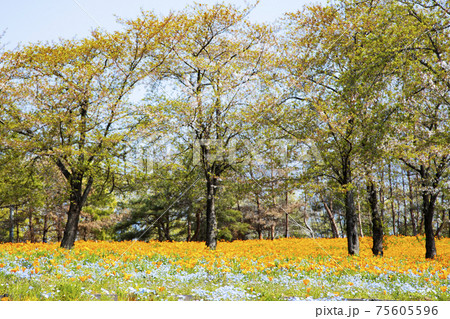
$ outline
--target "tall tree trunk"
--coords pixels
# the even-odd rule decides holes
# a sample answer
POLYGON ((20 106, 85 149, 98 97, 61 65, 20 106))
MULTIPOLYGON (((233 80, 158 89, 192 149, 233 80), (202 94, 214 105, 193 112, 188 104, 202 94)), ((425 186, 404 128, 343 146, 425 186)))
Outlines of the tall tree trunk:
POLYGON ((64 234, 61 243, 61 248, 71 249, 73 246, 77 236, 79 219, 82 207, 81 207, 80 203, 71 200, 69 208, 66 225, 64 230, 64 234))
POLYGON ((187 242, 191 241, 191 226, 190 215, 188 212, 187 223, 187 236, 186 240, 187 242))
POLYGON ((384 187, 383 180, 384 182, 384 170, 381 170, 381 174, 380 181, 381 181, 379 189, 379 196, 381 207, 380 206, 380 211, 381 219, 384 220, 385 206, 384 187))
POLYGON ((48 216, 46 213, 44 216, 44 220, 42 236, 42 241, 43 243, 47 243, 48 241, 47 235, 48 233, 48 216))
POLYGON ((285 238, 289 238, 289 215, 286 211, 285 216, 285 232, 284 236, 285 238))
MULTIPOLYGON (((15 220, 16 232, 16 242, 19 243, 20 229, 19 223, 19 219, 17 219, 15 220)), ((16 214, 17 212, 17 206, 16 208, 16 214)))
POLYGON ((436 194, 431 194, 425 189, 422 194, 423 202, 423 210, 425 231, 426 241, 426 259, 434 259, 436 255, 436 250, 434 234, 433 227, 433 223, 434 209, 435 203, 437 196, 436 194))
POLYGON ((341 216, 343 215, 339 216, 339 222, 341 233, 340 233, 343 239, 344 237, 344 229, 345 225, 343 216, 341 216))
POLYGON ((191 239, 191 241, 198 241, 200 236, 201 228, 201 211, 197 209, 195 212, 195 219, 196 217, 195 226, 195 230, 194 234, 191 239))
POLYGON ((32 209, 29 209, 29 214, 28 218, 29 220, 29 240, 32 244, 33 243, 35 242, 34 233, 33 222, 33 218, 32 209))
POLYGON ((426 253, 425 257, 428 259, 434 259, 436 255, 436 250, 434 234, 433 227, 433 220, 435 205, 438 195, 435 188, 430 185, 430 175, 428 170, 425 166, 421 165, 420 168, 420 176, 422 180, 421 186, 422 186, 423 213, 423 217, 425 230, 426 242, 426 253))
MULTIPOLYGON (((423 201, 420 205, 419 201, 419 197, 423 199, 422 194, 420 190, 420 187, 416 187, 416 195, 417 207, 421 206, 422 208, 420 211, 419 216, 417 216, 418 221, 418 233, 421 235, 425 234, 424 233, 424 218, 423 201)), ((416 177, 417 181, 420 181, 420 174, 417 174, 416 177)))
POLYGON ((450 208, 448 211, 448 220, 449 218, 448 227, 449 225, 448 230, 448 236, 450 239, 450 208))
POLYGON ((10 206, 9 219, 9 224, 10 228, 9 229, 9 240, 12 244, 14 241, 14 206, 12 205, 10 206))
POLYGON ((373 181, 370 181, 367 186, 368 197, 368 201, 370 206, 372 218, 372 230, 373 244, 372 251, 375 256, 383 256, 383 233, 382 220, 378 210, 377 192, 373 181))
POLYGON ((346 227, 348 247, 348 253, 351 255, 359 255, 359 242, 357 225, 358 223, 358 218, 355 207, 354 202, 354 193, 353 189, 347 189, 345 193, 345 200, 346 222, 346 227))
POLYGON ((83 178, 82 174, 77 174, 71 181, 71 188, 70 203, 68 213, 67 222, 64 230, 64 234, 61 243, 61 248, 71 249, 74 245, 77 235, 78 229, 78 225, 80 217, 81 211, 85 203, 93 183, 93 179, 94 178, 90 177, 87 182, 84 192, 82 186, 83 178))
POLYGON ((450 239, 450 208, 448 211, 448 220, 449 218, 448 225, 448 236, 450 239))
POLYGON ((413 190, 412 185, 410 171, 407 171, 408 187, 409 196, 408 194, 409 200, 409 209, 411 221, 412 229, 414 237, 415 235, 416 237, 418 233, 417 231, 416 218, 414 214, 413 194, 413 190))
POLYGON ((333 212, 327 204, 325 200, 321 199, 323 203, 329 219, 330 221, 333 237, 334 238, 339 238, 339 234, 336 222, 334 216, 333 212))
POLYGON ((392 181, 391 168, 391 164, 389 163, 388 167, 388 171, 389 189, 389 198, 391 206, 392 225, 393 233, 394 237, 397 233, 396 232, 396 214, 394 209, 393 190, 392 181))
POLYGON ((163 223, 164 229, 164 235, 166 240, 170 242, 172 241, 170 234, 170 214, 168 213, 166 213, 165 218, 165 223, 163 223))
POLYGON ((289 214, 287 210, 288 210, 288 193, 286 190, 285 197, 286 204, 285 219, 285 238, 289 238, 289 214))
POLYGON ((401 205, 400 201, 397 197, 396 199, 397 205, 397 218, 396 216, 397 224, 397 234, 400 235, 402 234, 401 227, 401 208, 400 210, 401 205))
POLYGON ((359 249, 358 224, 358 216, 356 212, 353 187, 351 184, 352 180, 350 163, 346 161, 343 170, 343 175, 342 186, 345 187, 345 208, 346 224, 346 228, 348 247, 348 251, 349 255, 359 255, 359 249))
POLYGON ((163 225, 162 221, 159 220, 158 223, 158 228, 157 226, 158 234, 158 241, 160 242, 164 241, 163 229, 163 225))
POLYGON ((443 210, 442 215, 442 221, 441 223, 437 228, 435 235, 435 237, 440 238, 440 234, 444 227, 447 223, 446 216, 446 212, 447 211, 443 210))
POLYGON ((259 240, 262 240, 263 238, 263 234, 262 236, 263 231, 262 222, 261 211, 259 195, 257 192, 256 196, 257 212, 257 231, 259 240))
POLYGON ((56 230, 57 232, 57 241, 60 242, 62 241, 63 234, 62 225, 62 220, 60 212, 57 216, 56 230))
MULTIPOLYGON (((420 217, 419 230, 419 234, 423 235, 424 233, 424 221, 425 223, 424 215, 424 211, 422 208, 422 213, 420 217)), ((422 202, 422 206, 423 208, 423 204, 422 202)))
POLYGON ((357 202, 358 208, 358 221, 359 225, 360 237, 363 238, 364 236, 362 225, 361 210, 359 195, 358 196, 357 202))
POLYGON ((206 246, 215 251, 217 244, 217 223, 215 207, 215 199, 217 183, 217 177, 211 175, 207 177, 207 196, 206 219, 206 246))
POLYGON ((404 229, 403 233, 406 237, 408 234, 407 213, 407 198, 406 200, 407 195, 405 178, 404 174, 400 175, 403 177, 401 179, 402 183, 402 187, 403 195, 402 193, 403 199, 403 217, 404 229))

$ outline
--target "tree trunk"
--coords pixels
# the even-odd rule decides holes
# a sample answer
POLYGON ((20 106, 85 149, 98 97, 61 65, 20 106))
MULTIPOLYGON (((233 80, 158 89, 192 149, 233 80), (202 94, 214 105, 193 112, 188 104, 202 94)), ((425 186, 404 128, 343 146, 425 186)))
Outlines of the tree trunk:
POLYGON ((43 243, 47 243, 48 241, 47 237, 48 229, 48 215, 46 214, 45 213, 44 218, 43 230, 42 237, 42 241, 43 243))
POLYGON ((33 210, 29 209, 29 241, 32 243, 36 242, 35 241, 34 235, 33 220, 33 216, 32 211, 33 210))
POLYGON ((412 184, 411 179, 410 171, 407 171, 408 186, 409 196, 409 207, 411 222, 413 234, 415 236, 417 236, 418 232, 417 231, 416 218, 414 214, 413 194, 412 184))
POLYGON ((9 227, 10 225, 9 232, 9 240, 12 244, 14 241, 14 209, 13 205, 10 206, 9 223, 9 227))
POLYGON ((217 183, 217 178, 214 176, 209 176, 207 179, 207 196, 206 219, 206 246, 210 248, 211 250, 215 250, 217 245, 217 223, 215 207, 215 198, 217 183))
POLYGON ((420 167, 420 173, 422 190, 423 212, 423 221, 425 229, 426 244, 425 245, 426 249, 426 253, 425 258, 430 259, 434 259, 436 256, 436 250, 434 234, 433 227, 433 220, 435 205, 438 195, 436 191, 436 186, 430 182, 431 176, 430 178, 429 169, 422 165, 420 167))
POLYGON ((324 200, 322 200, 323 203, 328 216, 330 221, 333 237, 334 238, 339 238, 339 234, 336 222, 334 216, 334 215, 330 208, 324 200))
MULTIPOLYGON (((422 236, 424 233, 424 212, 422 208, 422 213, 420 219, 419 228, 419 232, 422 236)), ((423 208, 423 204, 422 202, 422 206, 423 208)))
POLYGON ((391 206, 392 225, 393 233, 394 237, 397 233, 396 232, 396 216, 394 208, 393 191, 392 181, 391 170, 391 164, 389 163, 388 167, 388 171, 389 189, 389 198, 391 206))
POLYGON ((403 233, 406 237, 408 234, 407 213, 407 202, 406 198, 407 196, 406 189, 406 185, 404 175, 406 174, 402 174, 402 187, 403 195, 402 193, 403 201, 403 220, 404 228, 403 233))
POLYGON ((187 223, 187 236, 186 240, 187 242, 191 241, 191 223, 189 215, 188 214, 187 223))
POLYGON ((201 228, 201 215, 200 210, 197 209, 195 213, 196 219, 195 226, 195 230, 194 234, 191 239, 191 241, 198 241, 199 239, 201 228))
POLYGON ((383 190, 384 183, 383 185, 384 177, 384 170, 381 170, 381 174, 380 179, 381 183, 380 184, 379 191, 380 207, 380 211, 381 219, 384 220, 385 206, 384 188, 383 190))
POLYGON ((346 225, 347 238, 348 246, 348 253, 351 255, 359 255, 359 241, 357 225, 358 223, 358 218, 355 207, 354 202, 354 193, 353 189, 346 189, 345 196, 346 225))
POLYGON ((377 194, 374 183, 372 181, 367 185, 368 199, 371 211, 372 219, 372 228, 373 246, 372 251, 375 256, 383 256, 383 233, 382 220, 378 209, 377 194))
MULTIPOLYGON (((380 215, 382 220, 384 220, 385 205, 385 201, 383 189, 383 185, 381 184, 380 186, 379 195, 381 207, 380 208, 380 215)), ((383 179, 380 180, 383 181, 383 179)))
MULTIPOLYGON (((19 243, 20 231, 19 221, 17 218, 15 222, 16 230, 16 242, 19 243)), ((17 206, 16 208, 16 214, 17 212, 17 206)))
POLYGON ((256 193, 256 198, 257 212, 256 231, 257 231, 259 240, 262 240, 263 238, 263 230, 261 213, 261 209, 259 195, 260 194, 256 193))
POLYGON ((339 222, 341 233, 342 238, 344 238, 344 229, 345 223, 344 224, 344 219, 343 217, 345 216, 340 215, 339 218, 339 222))
MULTIPOLYGON (((285 238, 289 238, 289 215, 287 211, 286 211, 285 210, 285 238)), ((288 193, 286 190, 285 196, 286 206, 286 210, 289 208, 288 207, 288 193)))
POLYGON ((61 248, 71 249, 74 245, 77 236, 79 219, 82 208, 80 204, 75 201, 71 201, 68 212, 67 222, 64 230, 64 234, 61 243, 61 248))
POLYGON ((170 216, 168 212, 165 216, 166 221, 163 223, 164 229, 164 235, 166 240, 170 242, 172 241, 170 234, 170 216))
POLYGON ((358 201, 357 199, 358 205, 358 218, 360 234, 360 237, 363 238, 364 236, 362 225, 361 210, 359 195, 358 196, 358 201))
POLYGON ((442 221, 440 225, 438 226, 436 231, 435 236, 436 237, 439 239, 440 238, 440 234, 444 227, 447 223, 446 216, 446 212, 447 211, 443 210, 442 217, 442 221))
POLYGON ((289 238, 289 214, 287 213, 285 213, 285 238, 289 238))
POLYGON ((81 211, 86 201, 91 188, 93 183, 93 178, 89 177, 84 190, 82 186, 83 182, 83 173, 73 174, 73 172, 69 178, 71 188, 70 203, 68 213, 67 222, 64 230, 64 234, 61 243, 61 248, 71 249, 74 245, 77 235, 78 229, 78 225, 80 217, 81 211))
POLYGON ((434 259, 436 255, 436 250, 434 234, 433 227, 433 221, 434 209, 435 203, 437 196, 436 194, 430 194, 428 190, 424 190, 422 195, 423 201, 423 210, 425 231, 426 241, 426 259, 434 259))
POLYGON ((158 230, 158 240, 159 242, 163 242, 164 241, 163 230, 163 226, 162 221, 158 221, 157 232, 158 230))
POLYGON ((62 227, 62 221, 61 214, 58 214, 57 219, 56 229, 57 231, 57 241, 60 242, 62 241, 63 234, 62 227))

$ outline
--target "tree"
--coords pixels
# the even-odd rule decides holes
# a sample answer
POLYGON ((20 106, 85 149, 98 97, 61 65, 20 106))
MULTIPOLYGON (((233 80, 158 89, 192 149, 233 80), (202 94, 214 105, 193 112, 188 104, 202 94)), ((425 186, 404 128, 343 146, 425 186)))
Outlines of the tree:
POLYGON ((331 178, 339 184, 344 197, 348 251, 350 255, 359 254, 358 223, 355 204, 355 179, 360 175, 362 155, 380 144, 379 131, 392 112, 386 105, 383 94, 386 81, 382 59, 367 61, 369 55, 365 48, 372 36, 376 38, 377 34, 376 29, 383 23, 375 24, 377 3, 355 4, 351 2, 343 1, 334 6, 311 6, 304 11, 291 14, 286 17, 287 35, 281 44, 286 53, 280 64, 287 78, 285 106, 275 111, 280 114, 277 119, 279 128, 302 140, 314 145, 320 151, 321 161, 314 160, 310 162, 309 169, 310 179, 319 176, 331 178), (377 143, 370 143, 375 138, 377 143))
MULTIPOLYGON (((146 240, 155 238, 161 241, 181 240, 183 235, 187 235, 188 241, 199 236, 197 227, 193 236, 190 233, 191 213, 198 210, 199 202, 204 201, 204 197, 199 195, 200 190, 197 184, 199 173, 192 166, 192 158, 185 162, 179 157, 177 162, 171 163, 165 157, 164 162, 154 163, 153 172, 147 175, 140 185, 146 191, 136 191, 133 197, 122 203, 125 213, 123 218, 115 227, 118 238, 129 240, 133 239, 146 240)), ((197 215, 197 224, 201 223, 200 217, 197 215)))
POLYGON ((179 41, 175 44, 173 54, 167 62, 163 71, 162 88, 171 88, 171 92, 179 92, 179 96, 170 96, 164 91, 160 103, 148 106, 146 111, 152 119, 159 116, 164 122, 164 126, 169 127, 166 132, 175 139, 180 139, 184 136, 191 136, 190 144, 195 150, 204 176, 206 196, 206 245, 212 249, 216 248, 217 236, 216 195, 222 176, 232 165, 235 160, 229 152, 235 150, 234 154, 238 159, 246 149, 238 143, 238 137, 242 137, 252 123, 247 118, 252 106, 258 103, 259 96, 255 90, 258 80, 256 76, 264 64, 265 45, 269 30, 263 27, 251 24, 245 19, 252 7, 239 10, 229 5, 218 4, 209 8, 204 5, 196 5, 178 14, 174 20, 175 26, 170 29, 172 33, 168 36, 179 41))
MULTIPOLYGON (((401 89, 398 99, 400 108, 396 116, 397 127, 393 133, 392 148, 399 159, 410 169, 418 174, 421 186, 422 208, 426 239, 426 258, 433 258, 437 255, 434 236, 433 224, 436 202, 443 187, 443 182, 448 178, 450 163, 449 135, 450 111, 450 95, 449 60, 450 13, 437 1, 399 1, 399 18, 404 24, 409 26, 409 36, 412 40, 410 45, 405 49, 397 51, 396 57, 403 66, 400 76, 401 89)), ((396 33, 397 37, 404 36, 396 33)))
POLYGON ((24 141, 14 140, 17 149, 37 157, 47 157, 60 171, 64 177, 69 189, 69 204, 68 215, 61 246, 65 248, 72 248, 76 239, 80 215, 95 182, 113 176, 106 171, 113 171, 116 166, 115 158, 121 155, 126 139, 131 137, 137 122, 130 117, 132 110, 127 100, 135 85, 161 64, 165 55, 159 44, 163 36, 162 32, 167 21, 155 18, 146 27, 145 33, 140 29, 133 29, 131 24, 125 33, 104 34, 94 31, 90 38, 79 40, 62 40, 56 43, 30 45, 10 54, 10 59, 16 63, 5 67, 14 74, 15 84, 12 92, 17 98, 14 105, 8 108, 8 115, 17 121, 8 128, 12 131, 21 132, 24 141))

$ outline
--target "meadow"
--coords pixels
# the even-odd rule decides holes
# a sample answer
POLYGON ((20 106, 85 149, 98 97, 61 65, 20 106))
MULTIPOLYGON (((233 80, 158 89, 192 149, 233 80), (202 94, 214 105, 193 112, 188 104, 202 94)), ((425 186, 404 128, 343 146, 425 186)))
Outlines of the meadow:
POLYGON ((219 242, 217 251, 208 250, 203 242, 90 242, 78 241, 72 250, 60 249, 58 243, 11 243, 0 244, 0 296, 2 301, 13 300, 279 300, 338 300, 361 299, 400 300, 450 300, 450 238, 444 238, 436 241, 438 256, 435 260, 425 260, 424 237, 385 237, 385 257, 372 257, 370 237, 361 238, 361 256, 347 256, 346 239, 289 239, 219 242))

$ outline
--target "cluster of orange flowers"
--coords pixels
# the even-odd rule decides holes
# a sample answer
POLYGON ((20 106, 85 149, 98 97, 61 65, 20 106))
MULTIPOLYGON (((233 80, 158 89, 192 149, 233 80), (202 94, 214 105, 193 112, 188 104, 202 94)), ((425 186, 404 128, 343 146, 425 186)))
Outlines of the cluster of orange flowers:
MULTIPOLYGON (((431 287, 438 293, 446 293, 450 276, 450 239, 446 238, 436 241, 438 256, 433 260, 425 260, 424 237, 386 237, 384 257, 373 257, 371 251, 372 239, 367 237, 361 239, 359 256, 347 256, 347 239, 300 239, 254 240, 227 242, 220 242, 214 251, 208 249, 203 242, 105 242, 79 241, 71 251, 60 248, 58 243, 43 244, 35 243, 0 244, 0 272, 12 274, 28 278, 33 277, 39 280, 67 280, 89 285, 103 278, 114 278, 114 282, 128 283, 133 286, 133 281, 148 275, 153 276, 156 269, 175 277, 179 273, 206 271, 215 276, 227 277, 227 273, 240 274, 275 284, 279 281, 280 275, 287 276, 304 287, 307 297, 317 284, 324 289, 323 278, 343 278, 342 286, 357 287, 361 281, 353 281, 354 275, 363 275, 367 278, 377 278, 381 275, 388 281, 398 275, 413 278, 431 287)), ((166 288, 158 284, 157 291, 162 294, 166 288)), ((339 297, 339 292, 334 291, 335 295, 339 297)))
MULTIPOLYGON (((78 262, 91 256, 101 258, 100 266, 107 270, 120 264, 124 266, 134 261, 149 257, 158 266, 165 262, 178 266, 182 269, 191 269, 200 264, 210 271, 226 271, 237 270, 243 273, 269 271, 274 268, 284 268, 288 269, 335 272, 363 271, 375 274, 387 273, 392 271, 400 273, 411 273, 417 275, 433 275, 442 279, 450 275, 450 239, 437 240, 438 257, 434 260, 425 260, 424 237, 387 237, 384 258, 373 257, 371 251, 371 238, 362 238, 360 256, 348 257, 346 249, 346 239, 281 239, 272 241, 264 240, 255 240, 227 242, 220 242, 216 251, 209 251, 202 242, 159 242, 153 241, 148 243, 140 242, 77 242, 73 251, 68 251, 58 248, 58 244, 37 244, 25 243, 0 245, 0 256, 6 254, 13 255, 17 258, 32 258, 33 272, 37 273, 41 270, 39 261, 35 255, 52 256, 45 267, 54 266, 56 259, 63 260, 63 265, 68 266, 73 261, 78 262)), ((5 261, 0 260, 0 268, 5 266, 5 261)), ((11 272, 20 270, 15 268, 11 272)))

